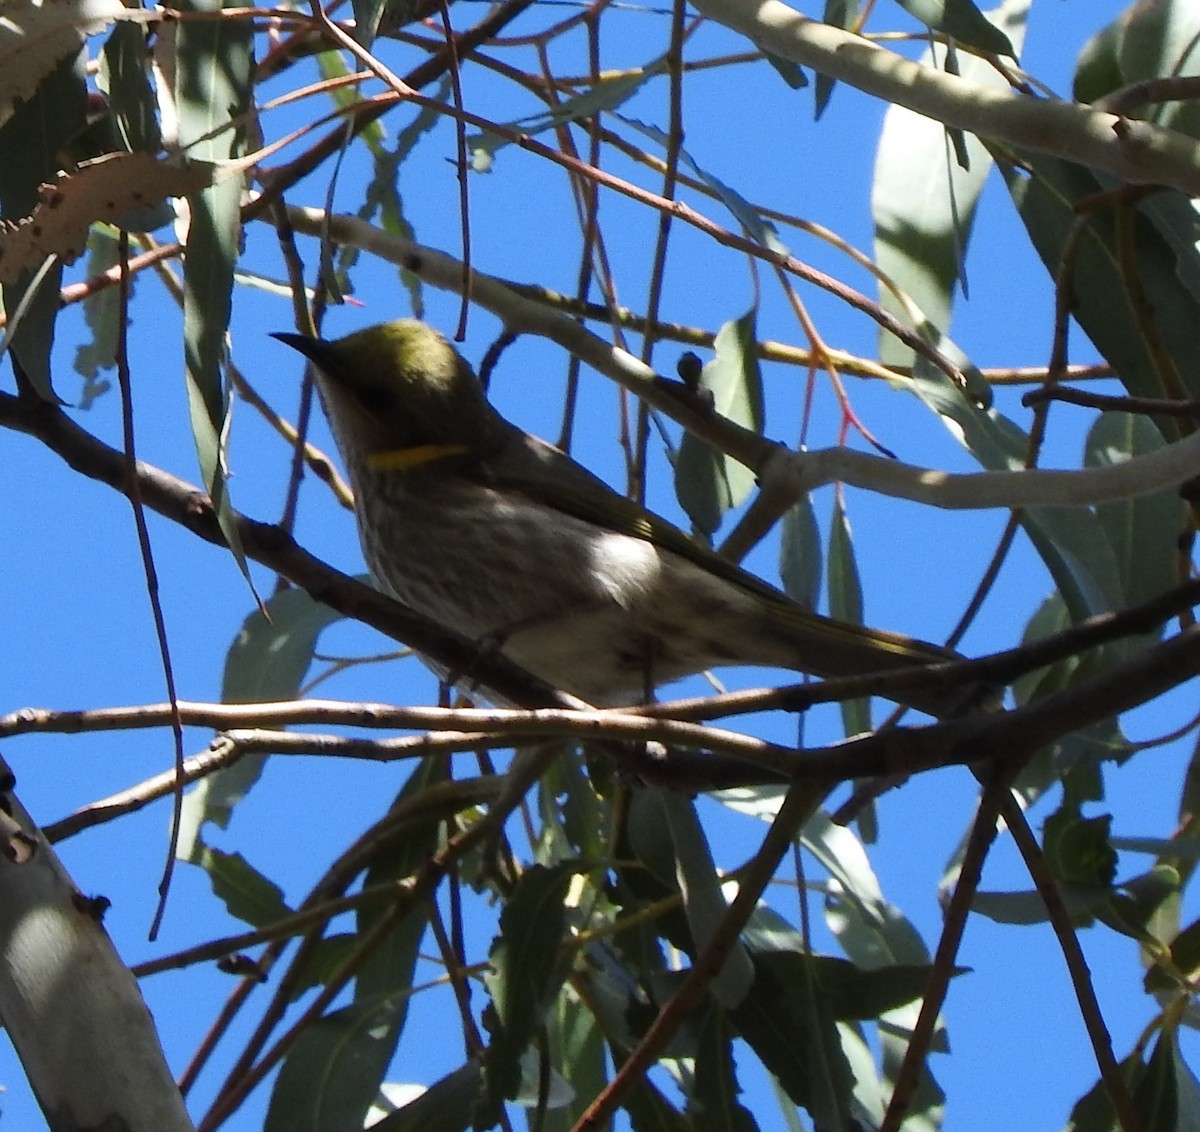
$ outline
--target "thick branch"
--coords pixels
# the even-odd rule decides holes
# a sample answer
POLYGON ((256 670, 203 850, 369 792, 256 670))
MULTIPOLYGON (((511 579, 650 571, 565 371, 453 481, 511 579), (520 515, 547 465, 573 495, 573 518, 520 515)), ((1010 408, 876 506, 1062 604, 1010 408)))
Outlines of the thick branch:
POLYGON ((779 0, 697 0, 696 8, 709 17, 748 36, 763 49, 947 125, 997 141, 1055 155, 1098 169, 1134 184, 1159 184, 1173 187, 1191 196, 1200 195, 1200 149, 1194 139, 1177 132, 1062 100, 1036 98, 978 84, 949 73, 918 64, 861 37, 803 16, 779 0))
MULTIPOLYGON (((117 954, 100 921, 107 901, 89 899, 78 891, 44 836, 7 787, 0 802, 0 956, 0 1015, 51 1126, 56 1129, 125 1129, 129 1132, 188 1132, 193 1128, 166 1062, 148 1011, 132 975, 117 954)), ((0 771, 12 783, 7 766, 0 771)))

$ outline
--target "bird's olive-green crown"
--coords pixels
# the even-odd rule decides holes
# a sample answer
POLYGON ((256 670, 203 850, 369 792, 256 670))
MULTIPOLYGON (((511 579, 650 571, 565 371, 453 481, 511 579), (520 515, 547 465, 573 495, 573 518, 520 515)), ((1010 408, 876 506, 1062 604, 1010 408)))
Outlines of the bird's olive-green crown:
POLYGON ((322 394, 336 430, 344 434, 353 448, 374 451, 418 445, 464 445, 473 450, 486 445, 493 436, 499 422, 469 364, 440 333, 419 321, 404 319, 370 327, 334 341, 284 334, 275 336, 305 354, 319 370, 322 394))

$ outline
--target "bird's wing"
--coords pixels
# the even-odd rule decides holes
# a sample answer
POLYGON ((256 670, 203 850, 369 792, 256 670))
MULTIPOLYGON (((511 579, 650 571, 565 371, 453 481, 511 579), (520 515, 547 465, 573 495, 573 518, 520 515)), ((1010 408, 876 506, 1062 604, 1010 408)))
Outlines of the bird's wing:
POLYGON ((804 609, 772 585, 700 545, 677 527, 615 491, 559 449, 512 426, 498 457, 485 462, 488 482, 497 487, 518 492, 568 514, 614 532, 646 540, 689 561, 767 602, 776 616, 800 626, 815 639, 825 638, 832 644, 849 642, 869 643, 894 656, 907 656, 920 663, 955 657, 952 651, 898 634, 876 630, 826 617, 804 609))

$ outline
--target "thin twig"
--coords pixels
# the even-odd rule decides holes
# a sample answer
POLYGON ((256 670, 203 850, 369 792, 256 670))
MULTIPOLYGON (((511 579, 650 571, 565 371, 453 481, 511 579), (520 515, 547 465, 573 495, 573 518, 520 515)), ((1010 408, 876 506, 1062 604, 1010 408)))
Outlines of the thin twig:
POLYGON ((162 922, 175 865, 182 815, 184 776, 183 724, 179 713, 178 696, 153 552, 145 517, 145 508, 136 455, 127 332, 130 291, 128 231, 121 229, 118 236, 120 264, 118 340, 116 358, 121 403, 124 456, 124 491, 130 503, 145 576, 147 595, 153 620, 171 713, 170 723, 174 746, 174 802, 168 847, 158 887, 159 898, 149 931, 150 940, 156 939, 162 922))

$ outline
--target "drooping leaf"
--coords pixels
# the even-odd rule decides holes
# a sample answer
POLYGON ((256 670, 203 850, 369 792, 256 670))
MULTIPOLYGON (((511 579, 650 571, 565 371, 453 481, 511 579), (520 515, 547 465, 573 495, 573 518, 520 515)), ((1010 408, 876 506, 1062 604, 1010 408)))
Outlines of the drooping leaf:
MULTIPOLYGON (((675 146, 680 161, 688 165, 699 178, 705 182, 752 239, 773 251, 784 255, 789 254, 787 246, 782 240, 774 223, 761 215, 746 197, 729 185, 709 172, 684 148, 675 146)), ((665 151, 671 148, 671 140, 665 132, 657 127, 621 114, 620 119, 628 126, 642 133, 658 143, 665 151)))
MULTIPOLYGON (((227 654, 222 690, 222 701, 232 703, 270 702, 295 698, 311 662, 318 634, 341 615, 312 599, 306 592, 289 588, 273 596, 267 604, 267 617, 257 610, 247 618, 227 654)), ((227 826, 233 810, 258 779, 264 762, 264 756, 249 756, 205 778, 185 796, 180 856, 191 860, 198 851, 193 842, 199 840, 203 823, 210 821, 223 828, 227 826)))
POLYGON ((780 576, 784 590, 793 601, 809 610, 815 610, 820 590, 823 558, 820 533, 810 496, 805 495, 786 512, 781 520, 780 576))
MULTIPOLYGON (((828 579, 827 586, 830 616, 854 624, 862 624, 863 614, 862 588, 857 568, 848 518, 839 497, 834 500, 834 513, 831 521, 828 554, 828 579)), ((840 705, 844 729, 847 736, 858 734, 871 729, 869 702, 862 697, 851 700, 843 700, 840 705)))
POLYGON ((711 1002, 700 1023, 691 1093, 689 1097, 688 1111, 697 1127, 716 1127, 733 1132, 757 1132, 759 1126, 751 1113, 739 1100, 742 1090, 738 1082, 732 1047, 733 1028, 730 1024, 725 1009, 711 1002))
POLYGON ((106 93, 110 112, 119 138, 128 152, 155 155, 161 147, 161 132, 157 116, 157 101, 147 73, 147 31, 143 25, 121 22, 113 29, 104 45, 97 81, 100 89, 106 93))
MULTIPOLYGON (((240 234, 240 213, 243 177, 236 174, 188 197, 190 217, 184 261, 184 329, 185 375, 191 421, 204 486, 209 492, 221 530, 245 577, 250 578, 228 498, 223 452, 227 402, 223 370, 232 304, 232 288, 240 234)), ((250 105, 253 25, 249 19, 183 20, 176 30, 176 98, 181 149, 191 158, 213 162, 227 161, 240 155, 242 128, 233 123, 250 105)), ((190 0, 184 10, 213 13, 222 9, 221 0, 190 0)))
POLYGON ((1162 1030, 1133 1094, 1134 1106, 1145 1127, 1160 1132, 1183 1132, 1200 1126, 1200 1084, 1179 1046, 1178 1028, 1169 1025, 1162 1030))
MULTIPOLYGON (((99 376, 101 370, 115 368, 119 325, 120 294, 117 288, 108 287, 91 293, 84 299, 84 314, 87 327, 92 336, 91 341, 80 344, 76 349, 74 368, 85 380, 79 402, 79 409, 89 409, 96 399, 109 389, 110 383, 99 376)), ((89 276, 96 277, 119 262, 119 244, 109 233, 95 228, 89 236, 87 269, 89 276)))
POLYGON ((222 701, 229 703, 261 703, 295 698, 311 665, 317 640, 322 631, 341 617, 339 613, 312 598, 306 591, 290 588, 275 594, 266 604, 266 615, 257 609, 248 615, 227 654, 222 685, 222 701))
POLYGON ((394 1049, 387 1039, 395 1012, 403 1007, 408 993, 402 991, 393 996, 359 1001, 328 1014, 303 1029, 274 1082, 264 1132, 362 1132, 366 1115, 394 1049))
POLYGON ((525 872, 501 914, 500 931, 490 952, 492 970, 486 980, 492 997, 489 1043, 486 1066, 488 1113, 497 1111, 503 1101, 515 1097, 521 1084, 521 1059, 532 1041, 567 971, 559 957, 566 922, 565 896, 575 868, 570 862, 550 868, 535 866, 525 872))
MULTIPOLYGON (((1121 242, 1113 209, 1089 211, 1071 274, 1072 314, 1133 397, 1200 397, 1200 360, 1194 347, 1195 296, 1184 281, 1197 252, 1174 249, 1140 209, 1126 213, 1129 239, 1121 242), (1131 281, 1145 301, 1136 301, 1131 281)), ((1070 236, 1080 222, 1079 203, 1111 187, 1090 170, 1054 157, 1021 152, 1024 169, 1019 171, 1000 158, 999 164, 1025 227, 1047 269, 1057 277, 1070 236)), ((1178 439, 1177 426, 1169 425, 1166 434, 1170 439, 1178 439)))
MULTIPOLYGON (((660 59, 640 69, 623 74, 602 77, 582 92, 558 104, 548 113, 504 124, 511 130, 530 136, 568 124, 593 117, 602 112, 612 112, 632 97, 648 81, 664 71, 666 64, 665 59, 660 59)), ((489 171, 496 153, 510 143, 510 138, 498 134, 487 132, 466 137, 466 145, 476 171, 489 171)))
MULTIPOLYGON (((697 950, 701 950, 707 945, 728 912, 728 906, 704 832, 692 802, 674 791, 653 791, 670 836, 673 847, 675 879, 683 898, 685 912, 697 950)), ((719 972, 713 977, 711 986, 715 997, 727 1008, 734 1008, 747 992, 754 976, 753 968, 742 946, 735 943, 719 972)), ((643 821, 648 815, 645 807, 641 812, 643 821)))
MULTIPOLYGON (((851 29, 858 21, 860 6, 859 0, 826 0, 822 20, 825 24, 845 30, 851 29)), ((816 76, 814 91, 814 118, 819 120, 828 104, 836 82, 819 71, 816 76)))
POLYGON ((824 971, 831 970, 816 957, 794 952, 760 952, 754 956, 755 978, 751 991, 731 1016, 738 1030, 769 1071, 777 1078, 795 1104, 808 1109, 817 1123, 828 1128, 844 1125, 851 1101, 852 1079, 824 987, 824 971))
MULTIPOLYGON (((1125 603, 1130 606, 1139 604, 1166 591, 1178 582, 1178 540, 1185 524, 1186 507, 1177 490, 1165 489, 1128 500, 1100 504, 1096 508, 1097 518, 1109 541, 1121 580, 1125 603)), ((1119 464, 1162 448, 1165 442, 1160 431, 1144 416, 1103 412, 1096 420, 1088 434, 1085 451, 1085 467, 1100 467, 1119 464)))
MULTIPOLYGON (((1121 607, 1121 586, 1112 550, 1093 514, 1077 509, 1042 507, 1025 509, 1021 515, 1022 525, 1053 578, 1074 621, 1121 607)), ((1028 436, 1011 421, 994 410, 984 410, 964 397, 942 372, 918 358, 909 387, 945 421, 952 434, 986 470, 1016 470, 1024 467, 1029 445, 1028 436)))
POLYGON ((415 1099, 370 1125, 372 1132, 464 1132, 471 1127, 473 1109, 481 1087, 482 1079, 479 1067, 475 1062, 468 1062, 424 1091, 415 1099))
MULTIPOLYGON (((952 131, 938 122, 897 104, 887 110, 878 145, 872 189, 876 263, 919 310, 923 319, 914 326, 906 304, 899 301, 890 288, 880 284, 880 303, 904 323, 920 331, 922 321, 949 332, 954 288, 961 281, 965 293, 966 281, 964 261, 979 197, 993 162, 979 138, 952 131)), ((1018 50, 1023 40, 1030 0, 1008 0, 988 16, 1018 50)), ((1008 88, 1003 77, 982 58, 958 52, 957 69, 964 79, 996 90, 1008 88)), ((911 366, 914 352, 885 330, 880 331, 880 357, 887 365, 911 366)), ((939 67, 946 63, 946 47, 935 44, 920 59, 924 66, 939 67)))
POLYGON ((242 854, 225 852, 208 846, 200 846, 198 852, 190 858, 191 863, 199 865, 208 874, 214 893, 224 904, 229 914, 255 928, 266 928, 291 912, 283 897, 282 889, 250 864, 242 854))
POLYGON ((73 60, 89 36, 98 33, 115 20, 151 20, 151 13, 128 7, 120 0, 58 0, 52 3, 36 3, 31 0, 7 0, 3 7, 4 17, 0 24, 0 127, 9 120, 19 102, 27 103, 35 99, 47 77, 66 60, 73 60))
POLYGON ((896 0, 902 7, 927 26, 982 51, 1016 58, 1017 52, 1007 35, 984 15, 971 0, 896 0))
MULTIPOLYGON (((1134 4, 1120 22, 1117 49, 1122 85, 1158 78, 1195 77, 1200 71, 1200 9, 1184 0, 1168 0, 1164 2, 1134 4)), ((1137 117, 1145 117, 1159 125, 1187 133, 1194 137, 1200 136, 1200 110, 1191 99, 1171 100, 1143 105, 1134 110, 1137 117)))
MULTIPOLYGON (((723 324, 716 336, 714 357, 703 366, 699 385, 713 394, 713 411, 761 434, 764 426, 762 381, 757 353, 756 310, 752 309, 740 318, 723 324)), ((746 498, 756 479, 752 471, 691 433, 686 433, 681 441, 675 464, 676 496, 697 531, 708 541, 718 527, 725 511, 737 506, 746 498)))

